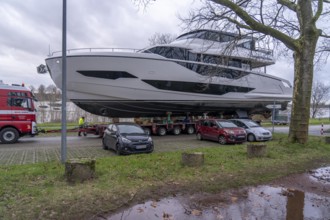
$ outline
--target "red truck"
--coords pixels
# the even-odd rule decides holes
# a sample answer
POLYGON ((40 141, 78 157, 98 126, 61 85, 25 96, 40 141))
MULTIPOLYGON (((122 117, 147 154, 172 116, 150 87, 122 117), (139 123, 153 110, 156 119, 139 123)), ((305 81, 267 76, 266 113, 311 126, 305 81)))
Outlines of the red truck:
POLYGON ((15 143, 21 137, 27 135, 35 136, 38 132, 36 121, 36 112, 34 104, 35 99, 32 92, 23 85, 15 85, 17 84, 10 85, 4 84, 0 79, 0 142, 7 144, 15 143))

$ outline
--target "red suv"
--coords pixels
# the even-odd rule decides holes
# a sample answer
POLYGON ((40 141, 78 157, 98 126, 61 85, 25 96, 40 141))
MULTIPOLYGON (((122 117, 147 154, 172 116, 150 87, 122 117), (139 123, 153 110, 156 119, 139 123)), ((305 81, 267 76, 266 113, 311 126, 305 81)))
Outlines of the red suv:
POLYGON ((241 128, 237 126, 232 122, 227 120, 219 119, 203 119, 205 120, 200 120, 197 125, 197 129, 196 136, 197 134, 197 139, 201 140, 205 139, 217 141, 221 144, 232 143, 236 143, 240 144, 246 141, 246 132, 244 128, 241 128))

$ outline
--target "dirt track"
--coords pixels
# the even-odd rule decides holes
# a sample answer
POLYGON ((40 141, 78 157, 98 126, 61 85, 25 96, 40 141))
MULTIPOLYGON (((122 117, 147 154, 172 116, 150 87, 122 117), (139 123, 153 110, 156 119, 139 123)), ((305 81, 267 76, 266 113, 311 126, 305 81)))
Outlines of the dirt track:
MULTIPOLYGON (((0 144, 0 165, 4 165, 23 164, 43 162, 55 160, 60 160, 61 154, 61 138, 59 137, 27 137, 20 139, 18 143, 12 144, 0 144)), ((90 136, 85 137, 67 136, 67 158, 82 157, 94 157, 96 158, 108 156, 115 156, 114 151, 106 151, 102 149, 101 139, 95 136, 90 135, 90 136)), ((208 146, 219 146, 219 144, 215 142, 201 141, 196 140, 195 135, 181 135, 177 136, 170 135, 161 137, 154 136, 155 152, 173 151, 174 150, 195 148, 207 145, 208 146)))

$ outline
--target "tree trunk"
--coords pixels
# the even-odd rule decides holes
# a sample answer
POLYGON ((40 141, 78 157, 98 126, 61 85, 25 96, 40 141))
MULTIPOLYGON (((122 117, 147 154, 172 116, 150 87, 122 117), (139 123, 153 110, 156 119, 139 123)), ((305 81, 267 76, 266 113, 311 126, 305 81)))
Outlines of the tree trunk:
MULTIPOLYGON (((317 30, 315 24, 312 23, 311 13, 305 13, 307 14, 300 14, 300 19, 301 23, 302 33, 301 37, 296 42, 297 48, 294 53, 294 84, 293 99, 291 115, 291 120, 289 132, 289 140, 292 142, 297 142, 303 144, 308 141, 308 131, 310 115, 311 98, 312 90, 313 77, 314 67, 314 62, 315 50, 319 35, 319 30, 317 30)), ((302 1, 300 3, 300 7, 306 7, 306 2, 302 1)), ((307 12, 308 10, 305 8, 307 12)))
POLYGON ((68 160, 65 164, 65 176, 68 182, 73 183, 80 182, 84 182, 85 180, 89 180, 94 178, 95 176, 95 165, 96 161, 95 159, 85 158, 78 158, 76 159, 72 159, 68 160))
POLYGON ((202 152, 198 152, 188 153, 184 152, 183 154, 182 152, 182 164, 191 167, 198 167, 203 165, 204 163, 204 154, 202 152))
POLYGON ((293 98, 292 109, 290 127, 289 134, 289 138, 291 142, 297 142, 303 144, 308 141, 308 130, 310 114, 310 105, 311 93, 313 77, 313 60, 314 56, 306 53, 295 52, 294 55, 295 65, 293 98))
POLYGON ((248 157, 252 158, 255 157, 262 157, 266 156, 267 151, 266 149, 267 145, 265 144, 248 144, 247 147, 247 153, 248 157))

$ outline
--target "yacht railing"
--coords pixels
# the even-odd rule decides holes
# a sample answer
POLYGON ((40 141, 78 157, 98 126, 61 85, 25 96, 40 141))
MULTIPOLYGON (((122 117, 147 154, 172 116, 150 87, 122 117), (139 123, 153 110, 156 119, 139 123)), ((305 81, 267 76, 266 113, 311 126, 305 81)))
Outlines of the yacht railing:
MULTIPOLYGON (((70 54, 80 53, 87 52, 85 53, 91 52, 89 53, 96 52, 135 52, 133 53, 140 51, 140 49, 126 48, 77 48, 73 49, 68 49, 67 52, 68 56, 70 54)), ((55 55, 61 55, 62 53, 62 51, 54 51, 56 52, 52 52, 47 56, 51 57, 55 55)))
POLYGON ((262 48, 257 47, 257 48, 254 49, 256 50, 251 50, 251 55, 249 56, 262 59, 274 60, 273 54, 273 50, 262 48))

